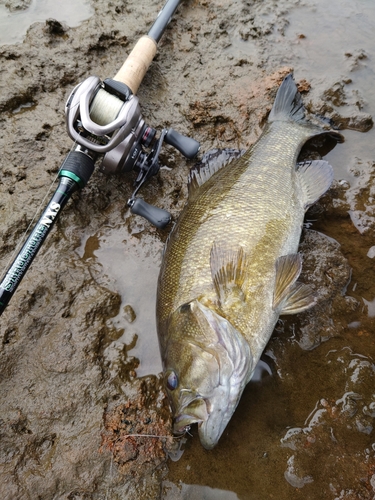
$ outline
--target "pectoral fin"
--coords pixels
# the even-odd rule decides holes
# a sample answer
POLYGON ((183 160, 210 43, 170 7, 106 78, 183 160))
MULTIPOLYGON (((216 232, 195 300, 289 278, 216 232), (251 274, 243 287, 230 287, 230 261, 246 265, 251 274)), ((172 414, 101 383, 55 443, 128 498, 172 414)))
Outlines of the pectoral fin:
POLYGON ((245 303, 245 296, 243 290, 243 285, 245 277, 246 257, 242 247, 239 247, 234 250, 223 248, 219 245, 215 243, 211 249, 210 260, 211 272, 212 278, 221 308, 230 307, 235 307, 245 303))
POLYGON ((281 315, 286 314, 295 314, 304 311, 316 304, 316 300, 312 288, 308 285, 303 284, 297 281, 301 271, 302 265, 302 260, 300 254, 294 254, 283 256, 278 259, 276 263, 276 281, 273 305, 273 309, 279 309, 281 315))
POLYGON ((323 160, 315 160, 313 161, 306 161, 297 164, 297 175, 299 179, 303 194, 305 207, 306 208, 313 204, 328 190, 332 183, 333 179, 333 170, 330 164, 323 160))

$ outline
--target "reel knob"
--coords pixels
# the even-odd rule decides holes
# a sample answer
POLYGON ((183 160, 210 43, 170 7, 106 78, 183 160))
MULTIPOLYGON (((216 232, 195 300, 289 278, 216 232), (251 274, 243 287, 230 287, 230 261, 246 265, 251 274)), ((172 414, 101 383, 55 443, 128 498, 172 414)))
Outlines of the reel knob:
POLYGON ((171 219, 171 215, 167 211, 154 206, 149 204, 140 198, 132 198, 128 201, 128 205, 130 208, 132 213, 139 215, 145 218, 152 224, 158 228, 163 229, 169 223, 171 219))
POLYGON ((200 148, 200 143, 193 139, 189 137, 185 136, 170 128, 164 137, 164 141, 175 148, 183 154, 187 159, 193 159, 197 154, 200 148))

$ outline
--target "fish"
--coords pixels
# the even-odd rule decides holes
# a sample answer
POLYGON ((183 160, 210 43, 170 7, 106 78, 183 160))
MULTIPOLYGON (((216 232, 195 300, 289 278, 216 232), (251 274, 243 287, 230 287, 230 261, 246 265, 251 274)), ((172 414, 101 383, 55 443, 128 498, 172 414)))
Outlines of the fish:
POLYGON ((331 129, 327 130, 307 120, 302 99, 291 73, 285 78, 280 86, 264 129, 258 140, 246 151, 215 151, 205 156, 200 167, 191 169, 188 200, 166 242, 158 281, 156 311, 158 337, 163 366, 163 378, 173 414, 173 433, 184 433, 196 422, 201 443, 208 450, 216 446, 230 420, 281 315, 296 314, 308 309, 316 303, 316 294, 312 288, 298 280, 302 267, 302 259, 298 251, 305 211, 328 190, 333 180, 333 168, 324 160, 297 162, 301 148, 311 137, 330 136, 337 142, 342 142, 342 135, 331 129))

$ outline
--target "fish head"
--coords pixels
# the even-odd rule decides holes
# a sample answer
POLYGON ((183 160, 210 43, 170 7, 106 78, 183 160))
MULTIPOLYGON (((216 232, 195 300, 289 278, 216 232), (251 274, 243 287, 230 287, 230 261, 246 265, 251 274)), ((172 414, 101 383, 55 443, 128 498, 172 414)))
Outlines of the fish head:
POLYGON ((253 361, 248 343, 229 321, 204 305, 198 300, 194 300, 181 306, 171 315, 168 327, 168 341, 164 355, 164 381, 169 396, 174 417, 173 431, 178 434, 186 431, 192 424, 197 423, 201 443, 207 449, 211 449, 217 444, 237 405, 253 368, 253 361))

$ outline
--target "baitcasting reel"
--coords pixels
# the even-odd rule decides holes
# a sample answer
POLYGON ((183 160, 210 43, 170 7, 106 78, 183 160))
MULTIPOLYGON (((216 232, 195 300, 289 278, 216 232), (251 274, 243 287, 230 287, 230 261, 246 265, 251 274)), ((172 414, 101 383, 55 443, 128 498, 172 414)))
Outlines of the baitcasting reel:
POLYGON ((191 138, 182 135, 172 129, 163 129, 158 139, 156 139, 156 130, 145 123, 141 113, 138 99, 127 85, 117 80, 107 79, 102 82, 98 77, 92 76, 74 88, 67 101, 65 109, 67 129, 71 138, 88 151, 103 155, 101 167, 102 171, 108 174, 115 174, 137 170, 138 174, 135 183, 135 189, 131 197, 127 202, 132 212, 143 216, 157 227, 162 228, 170 221, 170 213, 149 205, 141 199, 135 197, 138 191, 147 179, 158 173, 160 167, 158 158, 163 141, 179 150, 186 158, 191 159, 197 155, 200 146, 198 142, 191 138))
POLYGON ((135 95, 144 76, 157 51, 157 44, 181 0, 167 0, 147 35, 141 36, 114 78, 101 81, 97 76, 90 77, 76 87, 70 95, 65 107, 67 128, 70 136, 77 144, 73 150, 68 153, 59 171, 59 183, 48 204, 0 283, 0 316, 5 309, 64 207, 74 192, 85 187, 93 172, 98 156, 102 155, 102 170, 108 174, 127 172, 135 169, 139 171, 132 196, 127 203, 133 213, 143 216, 158 228, 164 228, 172 218, 168 212, 147 203, 135 195, 147 179, 158 172, 160 167, 158 159, 163 141, 179 150, 186 157, 192 160, 199 150, 199 143, 172 130, 163 129, 158 139, 156 139, 156 130, 146 125, 141 115, 138 99, 135 95))

